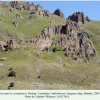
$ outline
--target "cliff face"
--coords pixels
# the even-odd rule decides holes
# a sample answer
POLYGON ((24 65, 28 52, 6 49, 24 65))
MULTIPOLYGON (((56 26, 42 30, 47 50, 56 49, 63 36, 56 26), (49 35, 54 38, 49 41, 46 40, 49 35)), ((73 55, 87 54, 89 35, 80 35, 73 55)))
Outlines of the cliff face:
POLYGON ((91 40, 90 41, 91 37, 87 32, 86 32, 79 30, 79 29, 76 22, 74 22, 70 20, 69 19, 66 23, 66 25, 62 26, 51 26, 45 27, 41 34, 41 36, 40 34, 37 38, 33 39, 33 43, 32 41, 33 46, 35 46, 35 47, 40 49, 41 50, 45 49, 46 47, 49 48, 51 46, 59 46, 63 48, 66 56, 69 57, 73 58, 71 59, 76 59, 77 57, 78 56, 86 58, 90 58, 91 55, 96 55, 96 51, 91 40), (54 37, 52 36, 56 36, 58 35, 65 35, 65 37, 61 38, 56 41, 55 42, 52 38, 54 37))

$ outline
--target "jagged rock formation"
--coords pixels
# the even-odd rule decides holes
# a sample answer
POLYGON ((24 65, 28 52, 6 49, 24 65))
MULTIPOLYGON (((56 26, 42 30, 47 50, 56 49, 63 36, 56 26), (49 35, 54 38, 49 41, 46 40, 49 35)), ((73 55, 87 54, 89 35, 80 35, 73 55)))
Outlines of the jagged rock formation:
POLYGON ((37 10, 37 14, 44 17, 47 16, 45 17, 50 17, 50 12, 47 10, 37 10))
POLYGON ((32 2, 32 4, 29 4, 29 2, 27 2, 24 4, 21 3, 17 1, 12 1, 10 4, 11 7, 19 10, 24 10, 22 9, 27 10, 32 10, 36 7, 35 6, 32 2))
MULTIPOLYGON (((37 14, 43 17, 46 17, 50 19, 50 23, 54 23, 55 22, 51 16, 51 14, 48 10, 44 10, 42 6, 38 5, 34 5, 33 2, 31 5, 29 2, 17 1, 13 1, 8 3, 6 2, 0 2, 0 6, 8 6, 9 8, 9 12, 14 12, 15 9, 22 11, 23 10, 28 10, 30 12, 29 15, 29 19, 38 19, 37 16, 37 14)), ((23 19, 23 18, 20 14, 16 14, 15 17, 15 18, 19 19, 23 19)), ((16 28, 18 26, 18 22, 14 21, 16 22, 13 22, 13 24, 16 28)), ((10 14, 6 15, 5 13, 1 14, 5 17, 10 17, 10 14)))
POLYGON ((77 23, 76 23, 72 21, 68 20, 65 26, 51 26, 45 27, 40 36, 39 36, 35 39, 34 39, 32 43, 35 45, 32 45, 42 50, 46 47, 50 48, 48 47, 53 46, 59 46, 63 48, 65 52, 65 54, 66 56, 71 58, 75 60, 77 60, 78 55, 80 57, 88 58, 92 55, 96 55, 96 51, 91 40, 90 41, 91 36, 86 32, 78 30, 78 28, 77 23), (57 41, 53 41, 52 38, 54 35, 58 35, 59 34, 65 34, 66 36, 62 38, 57 41))
POLYGON ((60 9, 56 9, 54 12, 54 14, 62 18, 64 18, 64 15, 60 9))
POLYGON ((89 18, 87 16, 86 18, 83 12, 77 12, 73 13, 70 17, 69 15, 68 19, 74 21, 79 24, 85 24, 86 21, 89 21, 90 22, 89 18))
POLYGON ((53 36, 59 34, 63 34, 64 32, 64 26, 59 25, 57 26, 51 26, 45 27, 40 36, 37 37, 34 41, 35 45, 34 43, 35 47, 36 47, 42 50, 46 47, 50 47, 52 44, 53 43, 52 38, 53 36))
POLYGON ((41 15, 42 16, 50 17, 50 12, 47 10, 45 10, 41 7, 43 6, 37 5, 36 8, 37 14, 41 15))
POLYGON ((39 10, 43 10, 43 7, 41 5, 37 5, 36 8, 36 10, 41 11, 39 10))
POLYGON ((86 32, 80 32, 82 33, 78 33, 79 38, 80 36, 80 42, 79 40, 80 45, 80 49, 85 55, 85 57, 90 58, 88 57, 92 54, 96 54, 96 51, 94 47, 93 48, 93 44, 91 40, 90 41, 90 37, 88 33, 86 32))

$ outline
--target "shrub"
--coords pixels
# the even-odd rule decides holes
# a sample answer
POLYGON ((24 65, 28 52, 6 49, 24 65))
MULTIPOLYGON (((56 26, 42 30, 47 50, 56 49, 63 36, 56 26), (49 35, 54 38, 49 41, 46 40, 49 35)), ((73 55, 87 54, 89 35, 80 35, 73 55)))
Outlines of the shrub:
POLYGON ((95 54, 90 54, 91 57, 95 57, 95 54))
POLYGON ((11 71, 8 76, 12 76, 16 77, 16 72, 15 71, 11 71))
POLYGON ((56 47, 53 47, 52 51, 54 52, 58 51, 62 51, 63 49, 63 48, 59 46, 54 46, 56 47))
POLYGON ((10 87, 14 87, 14 83, 12 81, 10 84, 10 87))

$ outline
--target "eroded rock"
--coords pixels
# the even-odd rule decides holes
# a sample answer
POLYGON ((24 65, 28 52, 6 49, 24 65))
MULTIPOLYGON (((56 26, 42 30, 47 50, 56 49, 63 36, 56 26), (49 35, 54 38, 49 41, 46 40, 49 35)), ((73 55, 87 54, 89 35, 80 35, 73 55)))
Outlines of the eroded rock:
POLYGON ((77 12, 73 13, 70 17, 69 15, 68 19, 76 22, 80 24, 85 24, 85 16, 83 12, 77 12))
POLYGON ((54 12, 54 14, 62 18, 64 18, 64 15, 60 9, 56 9, 54 12))

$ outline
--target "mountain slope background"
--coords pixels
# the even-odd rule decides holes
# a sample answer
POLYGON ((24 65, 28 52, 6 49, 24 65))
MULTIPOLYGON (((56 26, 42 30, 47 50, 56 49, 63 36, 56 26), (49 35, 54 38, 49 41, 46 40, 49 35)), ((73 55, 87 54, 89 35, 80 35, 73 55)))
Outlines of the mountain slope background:
MULTIPOLYGON (((7 51, 0 52, 0 58, 6 58, 6 60, 4 61, 0 61, 0 63, 3 63, 3 66, 0 66, 0 89, 4 90, 5 89, 9 89, 10 82, 14 82, 14 87, 10 87, 10 89, 38 89, 60 89, 100 89, 100 74, 99 76, 100 68, 100 60, 99 62, 100 56, 100 28, 99 30, 100 25, 100 21, 93 21, 93 20, 90 22, 86 22, 85 24, 81 24, 79 25, 80 29, 85 31, 89 33, 92 37, 91 39, 95 48, 97 51, 98 56, 95 57, 86 63, 83 62, 83 60, 78 62, 71 59, 65 56, 63 51, 51 52, 47 52, 46 50, 42 51, 37 48, 29 46, 22 47, 19 43, 15 41, 17 48, 12 51, 9 50, 7 51), (8 75, 11 70, 16 72, 16 77, 9 77, 8 75)), ((13 12, 10 12, 8 6, 0 6, 0 19, 2 19, 2 21, 0 24, 0 35, 5 34, 0 39, 0 41, 8 40, 12 38, 8 36, 10 34, 16 37, 19 41, 20 39, 24 41, 29 40, 36 37, 41 34, 41 33, 46 26, 65 25, 66 21, 66 19, 65 18, 61 18, 55 14, 51 14, 49 15, 53 18, 53 22, 51 24, 49 18, 41 16, 37 14, 35 14, 35 18, 29 19, 29 16, 31 11, 25 10, 20 11, 20 10, 13 8, 12 9, 13 12), (20 14, 23 18, 22 19, 18 18, 20 19, 15 18, 16 14, 20 14), (17 27, 16 27, 12 24, 15 21, 19 22, 17 27)), ((64 35, 58 35, 54 37, 55 40, 66 36, 64 35)), ((34 11, 35 13, 35 8, 34 11)))

